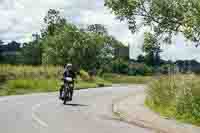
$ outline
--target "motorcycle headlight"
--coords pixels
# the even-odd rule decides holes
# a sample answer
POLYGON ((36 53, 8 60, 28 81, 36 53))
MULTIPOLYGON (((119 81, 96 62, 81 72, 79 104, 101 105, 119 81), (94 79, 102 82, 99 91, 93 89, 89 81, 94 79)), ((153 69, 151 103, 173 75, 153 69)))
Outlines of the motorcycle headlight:
POLYGON ((71 77, 66 77, 66 79, 69 83, 70 82, 73 80, 71 77))

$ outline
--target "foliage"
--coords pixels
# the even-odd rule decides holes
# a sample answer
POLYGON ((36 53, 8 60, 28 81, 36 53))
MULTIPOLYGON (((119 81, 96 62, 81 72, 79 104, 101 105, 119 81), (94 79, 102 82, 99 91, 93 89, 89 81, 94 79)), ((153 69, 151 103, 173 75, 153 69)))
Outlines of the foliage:
POLYGON ((22 64, 33 65, 41 65, 42 61, 42 57, 43 49, 42 45, 40 41, 40 38, 38 34, 34 34, 36 35, 33 35, 34 39, 32 42, 28 43, 24 43, 22 50, 23 61, 21 62, 22 64))
POLYGON ((148 26, 158 35, 164 35, 159 37, 161 37, 169 43, 171 38, 174 33, 181 32, 185 35, 185 37, 191 40, 191 41, 199 43, 200 35, 199 31, 200 19, 199 15, 200 13, 199 11, 200 7, 200 1, 198 0, 106 0, 105 5, 111 9, 114 13, 116 15, 117 15, 120 20, 127 20, 130 28, 132 32, 136 32, 139 27, 148 26), (143 20, 139 23, 135 23, 138 19, 143 20))
MULTIPOLYGON (((98 70, 98 69, 102 70, 102 73, 107 72, 112 72, 110 63, 115 59, 113 58, 118 58, 118 55, 114 54, 117 48, 125 47, 122 43, 112 36, 109 35, 107 30, 104 25, 99 24, 95 24, 89 25, 86 29, 80 28, 75 25, 70 23, 62 16, 58 10, 50 9, 44 18, 44 22, 45 24, 42 28, 40 33, 33 34, 33 40, 28 43, 21 44, 22 47, 18 47, 13 52, 11 56, 5 55, 7 62, 2 62, 0 63, 15 64, 33 65, 35 66, 44 64, 45 65, 63 65, 70 62, 75 66, 77 70, 83 69, 90 72, 94 69, 98 70)), ((18 44, 16 46, 19 46, 20 44, 16 42, 12 42, 8 47, 15 48, 14 44, 18 44)), ((0 58, 4 58, 1 53, 2 48, 0 47, 0 58)), ((4 49, 8 48, 3 48, 4 49)))
POLYGON ((103 25, 99 24, 91 24, 93 25, 89 25, 87 28, 87 31, 97 33, 97 34, 108 35, 108 31, 107 30, 103 25))
POLYGON ((112 60, 112 59, 114 55, 114 50, 117 45, 123 45, 118 41, 113 38, 113 37, 108 35, 107 32, 106 28, 102 25, 98 24, 89 25, 87 29, 83 30, 78 28, 74 25, 70 23, 69 23, 63 18, 59 15, 59 12, 53 11, 49 11, 47 16, 45 17, 45 21, 48 25, 44 31, 49 32, 55 32, 55 34, 51 33, 52 34, 46 34, 40 41, 43 47, 43 49, 42 60, 43 64, 64 64, 67 62, 71 62, 76 65, 80 68, 87 70, 91 70, 95 68, 99 69, 100 68, 104 69, 103 66, 112 60), (51 30, 52 27, 54 27, 54 30, 51 30), (62 28, 59 27, 62 25, 62 28))
POLYGON ((129 75, 134 75, 134 76, 138 75, 143 76, 148 76, 153 75, 153 67, 147 66, 146 64, 140 63, 133 63, 135 64, 131 64, 129 68, 129 75))
POLYGON ((149 89, 147 91, 148 97, 147 95, 146 104, 155 111, 161 113, 161 115, 163 115, 171 118, 175 118, 182 121, 187 122, 188 122, 199 125, 200 119, 200 109, 199 111, 200 103, 199 95, 200 96, 199 86, 200 82, 199 77, 192 75, 180 75, 176 76, 172 75, 168 77, 162 77, 156 80, 149 85, 149 89))
POLYGON ((144 63, 145 61, 145 57, 143 55, 139 55, 137 58, 137 62, 140 63, 144 63))
POLYGON ((86 71, 82 70, 80 70, 80 73, 79 71, 81 79, 84 81, 89 81, 90 80, 90 76, 86 71))
POLYGON ((20 43, 19 43, 15 41, 10 41, 12 42, 7 43, 7 45, 1 45, 2 44, 4 43, 2 42, 0 42, 0 62, 1 63, 17 64, 21 62, 21 58, 20 47, 20 43))
POLYGON ((112 71, 113 73, 124 74, 128 74, 129 68, 129 62, 121 58, 120 58, 113 60, 112 65, 112 71))
POLYGON ((46 16, 44 18, 44 23, 46 24, 46 28, 45 26, 41 31, 42 38, 46 37, 47 36, 52 36, 59 32, 60 31, 61 31, 66 22, 66 20, 64 19, 65 18, 60 16, 60 12, 57 10, 53 9, 49 9, 46 16))
POLYGON ((159 55, 161 51, 160 47, 160 43, 158 43, 158 41, 156 37, 157 36, 155 36, 152 34, 148 32, 147 31, 144 35, 144 43, 142 49, 145 54, 146 52, 145 60, 146 64, 147 64, 151 66, 157 66, 155 65, 159 66, 160 65, 159 61, 160 63, 160 55, 159 55))

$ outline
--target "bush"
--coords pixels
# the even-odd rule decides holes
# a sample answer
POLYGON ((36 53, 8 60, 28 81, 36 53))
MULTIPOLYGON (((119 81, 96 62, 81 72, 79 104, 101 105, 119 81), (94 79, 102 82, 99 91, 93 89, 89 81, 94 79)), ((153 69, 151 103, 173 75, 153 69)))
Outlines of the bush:
POLYGON ((80 76, 83 81, 89 81, 91 79, 88 73, 89 72, 83 71, 85 70, 80 70, 80 76))
POLYGON ((6 81, 8 76, 6 76, 8 75, 4 73, 0 73, 0 83, 2 83, 6 81))
POLYGON ((112 63, 112 72, 115 73, 124 74, 128 74, 129 66, 129 62, 127 61, 125 61, 121 59, 117 60, 114 60, 112 63))
POLYGON ((139 63, 134 63, 136 64, 131 64, 129 70, 129 75, 133 75, 137 76, 135 75, 147 76, 151 76, 153 74, 153 70, 152 67, 150 67, 145 64, 139 63))

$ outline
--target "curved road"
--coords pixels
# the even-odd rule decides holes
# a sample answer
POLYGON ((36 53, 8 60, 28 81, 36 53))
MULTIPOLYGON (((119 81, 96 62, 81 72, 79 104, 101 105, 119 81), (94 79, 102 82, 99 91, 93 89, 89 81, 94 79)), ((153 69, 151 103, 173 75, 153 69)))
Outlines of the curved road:
POLYGON ((64 106, 58 98, 56 93, 41 94, 37 94, 22 96, 0 97, 0 132, 3 133, 67 133, 154 133, 151 130, 142 128, 122 122, 114 118, 112 111, 112 104, 115 100, 139 91, 144 91, 144 86, 114 86, 110 87, 95 89, 75 91, 73 101, 64 106))

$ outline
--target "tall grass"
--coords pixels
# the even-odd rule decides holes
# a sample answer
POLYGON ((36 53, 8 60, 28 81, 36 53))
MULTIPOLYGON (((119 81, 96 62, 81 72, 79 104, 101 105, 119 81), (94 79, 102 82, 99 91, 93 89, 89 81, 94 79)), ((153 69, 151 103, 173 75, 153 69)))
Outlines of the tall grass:
MULTIPOLYGON (((5 65, 0 65, 0 96, 5 95, 9 95, 22 94, 38 92, 46 92, 57 91, 62 83, 64 82, 60 80, 62 78, 63 72, 63 68, 59 66, 22 66, 24 65, 19 66, 5 65)), ((76 86, 75 84, 75 89, 94 88, 99 87, 101 83, 105 86, 109 86, 112 84, 111 83, 102 79, 98 77, 96 77, 90 78, 90 77, 86 71, 82 70, 80 76, 78 76, 76 86)))
POLYGON ((145 84, 149 83, 152 79, 152 77, 150 76, 129 76, 125 75, 113 74, 104 74, 103 77, 104 79, 113 83, 118 83, 133 84, 145 84))
POLYGON ((149 85, 147 92, 146 104, 152 109, 157 112, 158 112, 162 115, 166 116, 170 118, 175 118, 181 121, 192 123, 198 125, 200 125, 200 78, 199 76, 191 75, 174 75, 166 77, 162 77, 152 82, 149 85))
POLYGON ((46 79, 55 78, 53 79, 60 77, 62 75, 62 71, 63 71, 62 67, 58 66, 28 66, 20 65, 22 66, 5 65, 0 65, 0 83, 1 81, 1 80, 18 79, 28 79, 26 78, 33 79, 37 79, 35 78, 42 79, 46 79))

